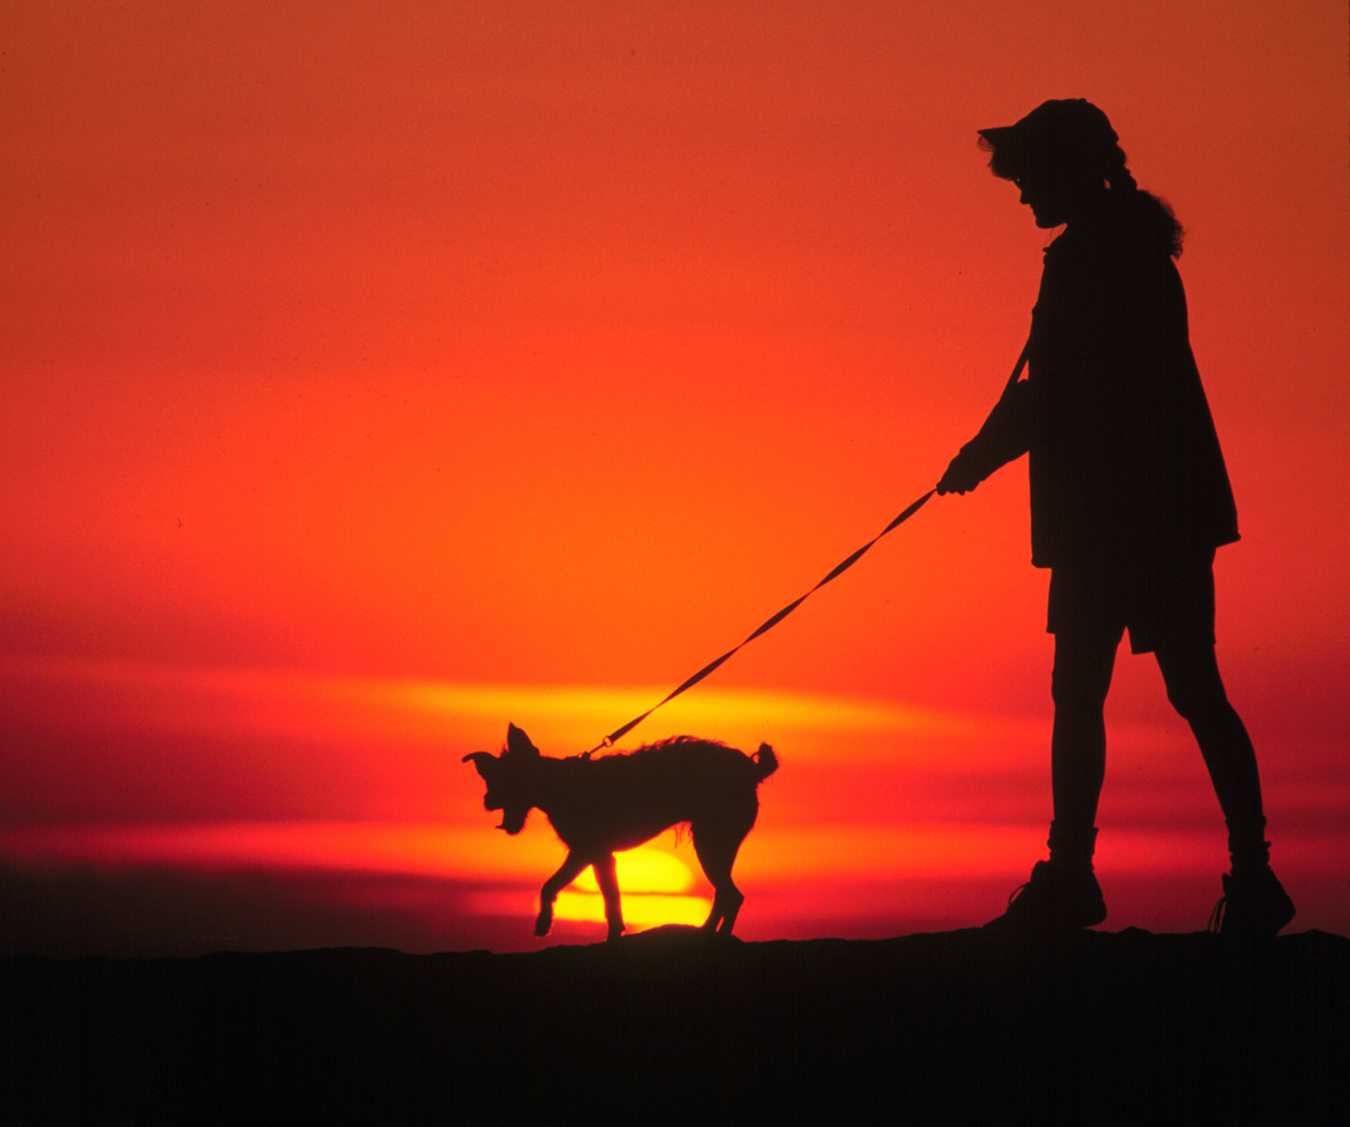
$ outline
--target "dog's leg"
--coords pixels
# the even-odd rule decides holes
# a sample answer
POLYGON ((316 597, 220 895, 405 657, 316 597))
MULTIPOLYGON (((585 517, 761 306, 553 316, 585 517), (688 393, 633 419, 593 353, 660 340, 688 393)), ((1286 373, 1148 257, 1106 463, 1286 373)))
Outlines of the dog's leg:
POLYGON ((611 942, 617 941, 625 929, 621 908, 620 895, 616 874, 616 865, 614 855, 609 853, 593 862, 593 867, 603 897, 608 928, 607 940, 611 942))
POLYGON ((744 897, 731 878, 731 869, 744 835, 736 836, 719 827, 713 829, 694 823, 691 828, 695 852, 705 873, 715 890, 712 910, 703 927, 708 930, 730 935, 744 897))
POLYGON ((559 870, 544 884, 541 891, 540 910, 535 927, 535 935, 541 937, 549 933, 553 920, 553 906, 560 891, 572 882, 588 864, 570 852, 559 870))

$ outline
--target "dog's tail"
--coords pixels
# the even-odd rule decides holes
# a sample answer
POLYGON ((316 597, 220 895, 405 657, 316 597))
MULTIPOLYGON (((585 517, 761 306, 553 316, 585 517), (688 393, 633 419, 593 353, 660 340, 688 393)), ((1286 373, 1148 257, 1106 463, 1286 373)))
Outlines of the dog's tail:
POLYGON ((756 782, 762 781, 777 770, 778 762, 772 747, 766 743, 761 743, 759 749, 751 758, 755 764, 756 774, 756 782))

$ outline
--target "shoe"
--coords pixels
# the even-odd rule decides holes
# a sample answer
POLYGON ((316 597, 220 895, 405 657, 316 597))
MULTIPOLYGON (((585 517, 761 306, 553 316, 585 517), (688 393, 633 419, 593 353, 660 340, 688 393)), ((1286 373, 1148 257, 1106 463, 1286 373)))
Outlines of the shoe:
POLYGON ((1292 900, 1268 865, 1254 869, 1238 870, 1222 876, 1223 895, 1211 914, 1209 930, 1225 936, 1244 938, 1272 938, 1295 917, 1296 910, 1292 900))
POLYGON ((1050 860, 1035 863, 1029 880, 1009 896, 1007 912, 984 925, 988 929, 1010 933, 1039 934, 1070 932, 1099 924, 1107 918, 1107 910, 1101 888, 1091 867, 1057 868, 1050 860))

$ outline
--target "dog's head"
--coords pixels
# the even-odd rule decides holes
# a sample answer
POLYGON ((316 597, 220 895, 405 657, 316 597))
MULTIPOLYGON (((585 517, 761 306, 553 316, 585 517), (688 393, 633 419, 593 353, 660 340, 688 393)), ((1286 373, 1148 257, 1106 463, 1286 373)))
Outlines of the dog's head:
POLYGON ((503 816, 499 828, 514 836, 522 830, 529 812, 534 805, 533 796, 535 770, 541 755, 523 730, 509 723, 507 743, 500 757, 482 751, 465 756, 463 762, 472 762, 487 785, 484 806, 489 811, 502 810, 503 816))

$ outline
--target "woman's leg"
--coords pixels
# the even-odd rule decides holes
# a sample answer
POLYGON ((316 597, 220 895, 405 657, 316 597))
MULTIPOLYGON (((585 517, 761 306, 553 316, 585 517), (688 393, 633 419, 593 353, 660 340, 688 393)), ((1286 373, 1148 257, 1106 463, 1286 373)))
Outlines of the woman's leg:
POLYGON ((1253 746, 1244 725, 1229 702, 1220 677, 1212 642, 1160 645, 1157 656, 1170 699, 1195 734, 1227 822, 1232 871, 1223 877, 1224 897, 1215 913, 1221 934, 1250 938, 1270 938, 1293 919, 1296 908, 1270 867, 1259 775, 1253 746))
POLYGON ((1238 860, 1264 863, 1269 859, 1263 839, 1265 823, 1259 774, 1253 745, 1241 719, 1228 700, 1218 668, 1213 645, 1203 639, 1194 643, 1173 643, 1158 646, 1156 655, 1171 703, 1190 726, 1200 748, 1230 832, 1230 850, 1238 860))
POLYGON ((1108 912, 1092 866, 1096 835, 1095 816, 1105 770, 1105 731, 1103 711, 1121 630, 1088 632, 1061 629, 1056 632, 1052 693, 1055 703, 1051 764, 1054 819, 1050 828, 1050 861, 1035 864, 1029 881, 1012 895, 1006 912, 985 926, 1008 932, 1062 932, 1093 926, 1105 920, 1108 912))
POLYGON ((1055 653, 1051 692, 1055 706, 1051 750, 1051 764, 1054 819, 1052 830, 1052 860, 1056 843, 1070 850, 1079 842, 1088 849, 1087 858, 1091 858, 1091 840, 1105 772, 1106 741, 1104 707, 1111 680, 1121 630, 1081 632, 1061 629, 1055 636, 1055 653))

